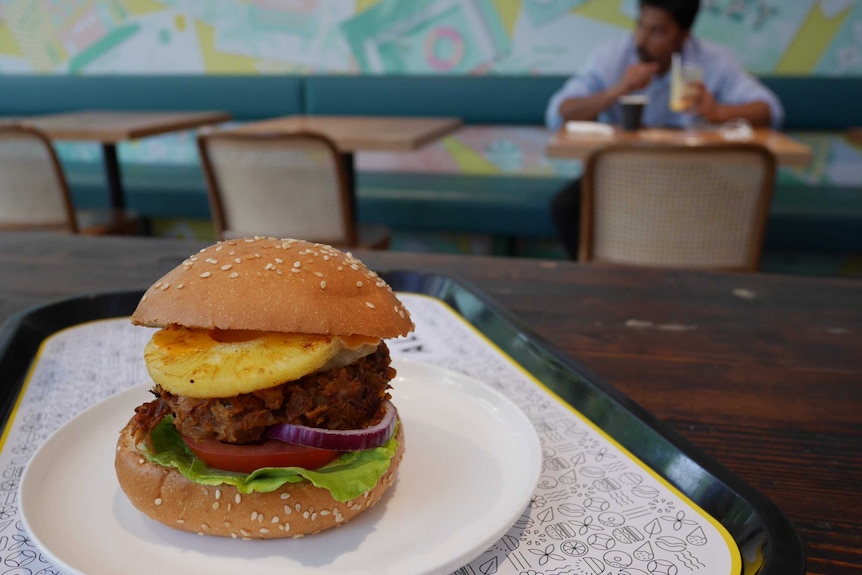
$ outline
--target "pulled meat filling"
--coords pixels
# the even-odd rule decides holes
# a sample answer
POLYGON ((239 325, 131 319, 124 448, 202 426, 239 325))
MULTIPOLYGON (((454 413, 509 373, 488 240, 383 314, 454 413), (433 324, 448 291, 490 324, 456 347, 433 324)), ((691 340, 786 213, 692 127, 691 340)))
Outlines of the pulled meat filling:
MULTIPOLYGON (((228 398, 206 399, 173 395, 158 386, 153 391, 159 396, 155 403, 162 404, 175 416, 174 422, 180 433, 194 438, 213 439, 229 443, 248 443, 260 440, 266 428, 272 424, 288 423, 335 430, 364 428, 379 421, 382 416, 382 403, 389 399, 389 383, 396 371, 390 367, 389 349, 382 341, 376 351, 344 367, 325 372, 312 374, 274 387, 228 398)), ((152 414, 165 412, 162 407, 153 406, 147 410, 151 419, 152 414)))

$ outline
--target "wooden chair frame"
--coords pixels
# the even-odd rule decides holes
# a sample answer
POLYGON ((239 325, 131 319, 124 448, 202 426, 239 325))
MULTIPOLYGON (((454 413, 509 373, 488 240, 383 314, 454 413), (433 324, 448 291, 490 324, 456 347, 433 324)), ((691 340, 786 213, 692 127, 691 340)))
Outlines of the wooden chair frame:
POLYGON ((222 201, 222 192, 209 151, 209 142, 215 140, 228 140, 240 142, 289 142, 299 140, 316 140, 330 151, 334 160, 342 205, 342 223, 347 233, 347 247, 355 247, 358 242, 357 224, 352 216, 355 212, 353 195, 348 185, 348 178, 342 155, 331 139, 320 133, 307 131, 268 133, 246 133, 229 131, 217 132, 200 132, 197 138, 198 147, 205 175, 210 203, 217 236, 221 238, 228 229, 222 201))
MULTIPOLYGON (((43 144, 48 154, 54 175, 60 189, 66 215, 66 224, 60 228, 73 233, 79 233, 79 228, 71 195, 63 169, 50 139, 41 131, 24 123, 0 125, 0 139, 3 134, 25 135, 38 140, 43 144)), ((37 224, 4 225, 5 230, 20 230, 45 229, 45 225, 37 224)))
POLYGON ((734 153, 747 152, 760 157, 766 166, 766 172, 759 195, 755 217, 755 230, 747 250, 748 254, 746 264, 739 267, 709 267, 708 269, 726 271, 758 271, 762 255, 762 249, 770 205, 774 188, 777 163, 773 154, 762 145, 750 143, 729 143, 682 145, 653 143, 639 143, 613 144, 596 151, 587 158, 584 167, 581 190, 581 204, 578 260, 583 262, 600 261, 594 258, 594 227, 593 214, 595 202, 595 174, 599 164, 607 155, 619 152, 653 155, 658 152, 679 156, 683 162, 687 156, 695 154, 730 152, 734 153))

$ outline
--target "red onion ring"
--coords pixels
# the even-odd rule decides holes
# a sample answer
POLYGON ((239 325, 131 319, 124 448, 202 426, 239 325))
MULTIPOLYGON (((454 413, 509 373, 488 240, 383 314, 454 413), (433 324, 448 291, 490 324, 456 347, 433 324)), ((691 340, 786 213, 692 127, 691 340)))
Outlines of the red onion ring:
POLYGON ((290 424, 278 424, 268 427, 264 433, 267 438, 314 448, 343 451, 354 451, 378 447, 386 443, 391 437, 395 428, 397 411, 392 403, 387 401, 384 405, 384 414, 380 422, 370 427, 356 430, 330 430, 290 424))

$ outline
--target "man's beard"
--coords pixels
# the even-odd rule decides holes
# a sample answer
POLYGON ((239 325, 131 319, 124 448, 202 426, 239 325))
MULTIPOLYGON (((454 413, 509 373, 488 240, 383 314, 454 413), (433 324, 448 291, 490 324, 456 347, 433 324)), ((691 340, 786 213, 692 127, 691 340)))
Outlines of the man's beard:
POLYGON ((648 63, 654 61, 654 58, 647 51, 643 49, 638 47, 637 52, 640 61, 644 63, 648 63))

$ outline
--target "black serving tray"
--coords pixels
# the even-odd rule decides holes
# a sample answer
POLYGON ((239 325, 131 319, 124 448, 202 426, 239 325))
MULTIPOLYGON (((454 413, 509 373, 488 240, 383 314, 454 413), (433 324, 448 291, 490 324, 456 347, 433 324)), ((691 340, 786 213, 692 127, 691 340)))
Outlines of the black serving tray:
MULTIPOLYGON (((469 283, 447 276, 406 271, 380 273, 395 291, 424 294, 443 301, 525 369, 723 525, 746 558, 763 557, 757 575, 792 575, 805 573, 805 555, 798 535, 782 512, 764 496, 592 372, 531 331, 509 312, 489 300, 484 294, 469 283)), ((65 299, 23 311, 7 320, 0 329, 0 421, 4 428, 41 342, 55 332, 87 321, 131 315, 144 291, 127 291, 89 295, 65 299)))

